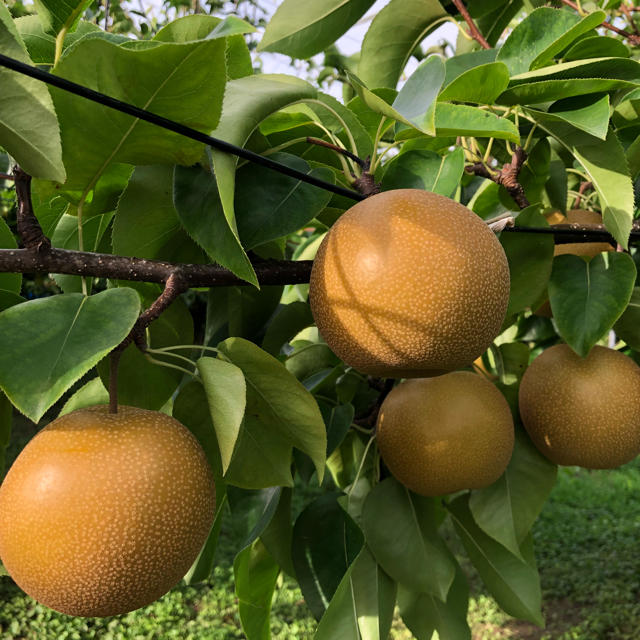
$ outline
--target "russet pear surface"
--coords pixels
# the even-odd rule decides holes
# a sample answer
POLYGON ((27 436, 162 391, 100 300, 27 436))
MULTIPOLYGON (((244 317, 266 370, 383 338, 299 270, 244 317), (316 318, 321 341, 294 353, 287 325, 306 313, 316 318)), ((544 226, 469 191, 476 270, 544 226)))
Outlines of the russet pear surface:
POLYGON ((576 465, 592 469, 615 468, 633 459, 640 451, 640 368, 632 359, 617 351, 599 346, 594 346, 586 358, 579 357, 569 346, 562 344, 548 348, 534 360, 525 372, 519 390, 519 405, 522 422, 537 448, 550 460, 561 465, 576 465))
POLYGON ((395 387, 384 400, 378 418, 376 438, 383 461, 396 479, 414 492, 426 496, 439 496, 465 489, 476 489, 490 485, 502 475, 511 457, 514 444, 514 426, 511 412, 507 402, 495 386, 479 375, 468 372, 455 372, 438 377, 408 380, 395 387))
POLYGON ((509 270, 505 254, 494 234, 481 219, 465 207, 446 197, 416 189, 405 189, 379 193, 357 204, 341 216, 325 237, 315 258, 310 281, 310 304, 319 332, 334 352, 348 364, 365 373, 385 377, 425 377, 440 374, 468 365, 485 350, 499 331, 506 311, 509 295, 509 270))
POLYGON ((33 598, 58 611, 77 616, 113 616, 144 606, 162 596, 185 575, 205 541, 214 518, 215 494, 213 478, 204 453, 194 436, 178 421, 162 413, 120 406, 117 414, 109 414, 107 405, 72 412, 50 423, 29 442, 10 469, 0 489, 0 558, 16 583, 33 598))

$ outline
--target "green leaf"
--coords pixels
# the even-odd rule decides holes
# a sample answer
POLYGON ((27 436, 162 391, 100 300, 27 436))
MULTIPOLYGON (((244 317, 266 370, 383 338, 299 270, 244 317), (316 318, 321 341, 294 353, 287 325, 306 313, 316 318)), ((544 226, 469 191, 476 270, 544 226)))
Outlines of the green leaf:
POLYGON ((553 268, 549 284, 549 298, 554 318, 560 335, 575 352, 584 357, 601 337, 610 330, 627 306, 631 298, 636 277, 636 269, 632 258, 624 253, 604 252, 587 262, 583 258, 570 254, 557 256, 553 262, 553 268))
MULTIPOLYGON (((554 241, 552 236, 543 234, 532 234, 513 232, 505 232, 500 234, 500 241, 506 254, 510 271, 510 295, 506 318, 511 316, 537 304, 544 297, 551 272, 554 249, 554 241)), ((516 218, 516 226, 548 227, 548 223, 540 213, 537 204, 521 211, 516 218)))
POLYGON ((629 345, 633 350, 640 351, 640 287, 634 287, 630 300, 627 307, 624 312, 615 324, 613 328, 617 335, 629 345))
POLYGON ((363 40, 358 67, 358 75, 367 86, 375 88, 383 87, 394 88, 415 48, 434 28, 440 24, 447 14, 438 0, 392 0, 375 15, 363 40))
MULTIPOLYGON (((273 113, 295 102, 316 97, 318 91, 308 83, 293 76, 261 74, 237 79, 226 83, 222 116, 217 128, 211 135, 238 146, 244 146, 251 134, 263 120, 273 113)), ((237 236, 234 208, 236 157, 230 154, 212 150, 214 169, 219 195, 229 231, 237 236)), ((223 229, 222 223, 215 223, 223 229)))
POLYGON ((455 567, 453 558, 436 530, 440 520, 438 500, 413 494, 391 477, 377 485, 366 498, 362 516, 362 523, 367 543, 380 566, 397 582, 419 592, 429 593, 444 601, 454 578, 455 567))
POLYGON ((270 629, 269 618, 273 594, 280 569, 276 562, 268 552, 260 540, 256 540, 249 546, 239 552, 234 561, 235 592, 238 598, 238 610, 243 629, 246 635, 247 640, 270 640, 270 629))
POLYGON ((503 62, 494 62, 477 66, 461 74, 445 87, 439 95, 438 100, 443 101, 453 101, 492 104, 495 100, 507 87, 509 83, 509 70, 503 62))
POLYGON ((277 506, 271 518, 265 528, 259 533, 260 539, 281 568, 290 576, 295 577, 295 571, 292 558, 292 548, 293 528, 291 511, 292 489, 286 488, 278 488, 278 493, 273 499, 277 498, 277 506))
POLYGON ((398 602, 399 612, 404 622, 414 635, 417 640, 431 640, 433 632, 437 631, 442 640, 471 640, 471 633, 467 622, 468 594, 469 590, 466 576, 456 561, 456 573, 445 603, 429 594, 412 591, 401 585, 398 591, 398 602))
POLYGON ((80 19, 81 16, 91 3, 91 0, 34 0, 38 16, 42 24, 44 31, 57 34, 64 29, 71 31, 80 19))
MULTIPOLYGON (((292 445, 307 454, 314 463, 320 481, 323 477, 326 452, 326 433, 323 420, 315 400, 281 363, 252 343, 240 338, 230 338, 217 346, 223 356, 244 371, 247 387, 247 407, 238 448, 229 469, 229 473, 233 472, 234 483, 228 478, 229 483, 235 484, 241 477, 241 470, 257 475, 258 469, 249 469, 242 455, 242 443, 250 438, 255 447, 254 453, 258 460, 262 457, 265 468, 272 464, 280 480, 289 479, 281 484, 289 485, 290 479, 290 454, 292 445), (272 441, 275 447, 260 450, 259 444, 272 441)), ((252 487, 252 483, 238 485, 252 487)))
POLYGON ((591 58, 612 57, 619 57, 628 58, 630 55, 630 49, 620 40, 616 38, 608 36, 598 35, 584 38, 573 44, 567 52, 563 54, 564 61, 571 61, 591 58))
POLYGON ((505 547, 515 555, 522 558, 520 548, 542 508, 557 478, 557 467, 540 454, 523 431, 518 429, 512 458, 505 472, 498 481, 483 489, 472 491, 469 503, 469 508, 477 525, 486 533, 505 547))
POLYGON ((520 171, 519 180, 524 189, 529 202, 542 202, 544 198, 544 188, 549 179, 551 156, 551 151, 550 144, 547 138, 543 136, 538 141, 529 152, 528 156, 520 171))
POLYGON ((179 18, 167 24, 153 37, 153 41, 172 42, 187 42, 212 38, 227 37, 226 74, 228 79, 233 79, 253 74, 251 57, 248 47, 242 34, 254 32, 256 28, 235 16, 228 16, 224 19, 204 14, 195 14, 179 18))
POLYGON ((258 282, 253 267, 240 242, 235 227, 232 227, 224 213, 218 192, 216 177, 207 169, 199 165, 191 167, 175 166, 173 188, 175 208, 182 226, 187 232, 207 253, 210 258, 230 270, 239 277, 258 287, 258 282))
POLYGON ((522 9, 523 0, 509 0, 500 4, 495 9, 478 20, 477 25, 480 31, 485 37, 491 46, 496 46, 497 42, 518 12, 522 9))
POLYGON ((258 51, 274 51, 298 58, 308 58, 320 52, 333 43, 363 16, 375 0, 316 0, 302 4, 297 0, 285 0, 278 8, 268 24, 263 37, 258 46, 258 51))
MULTIPOLYGON (((0 68, 0 84, 3 88, 0 98, 0 144, 29 175, 63 182, 65 178, 58 120, 47 87, 40 81, 4 68, 0 68)), ((0 4, 0 49, 3 54, 28 64, 32 63, 5 4, 0 4)))
POLYGON ((535 105, 571 97, 592 94, 599 94, 621 90, 628 90, 637 88, 637 83, 613 78, 580 78, 574 79, 546 80, 519 85, 509 88, 498 97, 496 103, 503 105, 535 105))
POLYGON ((581 96, 558 101, 551 105, 548 112, 531 109, 526 109, 525 113, 532 115, 537 121, 564 121, 585 132, 606 141, 609 126, 610 108, 608 95, 601 96, 594 95, 592 96, 581 96))
POLYGON ((581 131, 566 123, 545 121, 538 124, 561 144, 570 151, 587 173, 598 193, 603 213, 603 221, 607 229, 625 249, 628 245, 628 240, 631 227, 634 208, 634 193, 624 151, 613 130, 609 131, 606 141, 600 140, 581 131))
POLYGON ((340 583, 327 609, 318 626, 315 640, 333 640, 337 638, 357 638, 361 640, 387 640, 391 628, 397 587, 379 566, 368 549, 365 546, 347 571, 340 583))
POLYGON ((566 48, 581 35, 596 27, 606 18, 606 13, 597 11, 582 19, 575 13, 548 7, 541 7, 533 11, 513 29, 497 56, 497 60, 504 62, 509 68, 511 75, 517 75, 542 66, 547 62, 551 62, 554 56, 566 48))
POLYGON ((426 59, 415 71, 397 95, 392 105, 388 104, 383 98, 371 91, 355 76, 348 74, 352 85, 357 94, 369 109, 409 127, 411 131, 429 135, 435 135, 434 122, 434 113, 437 95, 444 78, 444 66, 440 57, 434 55, 426 59))
POLYGON ((451 197, 459 185, 464 169, 464 152, 460 147, 443 156, 427 150, 408 151, 399 155, 388 163, 382 182, 382 190, 389 190, 403 188, 416 188, 434 192, 447 197, 451 197))
MULTIPOLYGON (((490 593, 494 597, 501 608, 508 614, 543 626, 544 622, 541 612, 541 593, 538 573, 532 563, 524 562, 482 531, 475 522, 469 508, 469 495, 462 495, 451 502, 447 507, 452 517, 454 525, 468 555, 490 593)), ((526 554, 525 547, 531 546, 529 537, 522 546, 522 552, 526 554)), ((533 560, 533 554, 529 552, 526 558, 533 560)))
MULTIPOLYGON (((6 273, 0 273, 0 290, 10 292, 15 294, 19 294, 21 290, 22 280, 22 274, 6 273)), ((14 249, 18 247, 14 236, 4 219, 0 218, 0 248, 9 249, 14 249)))
POLYGON ((445 61, 445 79, 443 85, 444 89, 457 78, 473 68, 495 62, 497 51, 494 49, 482 49, 480 50, 449 57, 445 61))
POLYGON ((319 403, 320 407, 327 429, 327 455, 329 455, 341 444, 353 421, 355 411, 353 405, 349 404, 342 404, 334 406, 327 403, 319 403))
POLYGON ((5 394, 0 392, 0 475, 4 476, 6 450, 10 442, 11 431, 13 415, 13 409, 11 404, 5 394))
POLYGON ((278 311, 267 328, 262 344, 262 348, 273 356, 279 355, 282 346, 303 329, 313 324, 314 322, 308 303, 299 301, 282 306, 278 311))
POLYGON ((297 578, 306 602, 314 616, 318 619, 322 617, 349 567, 364 546, 362 533, 356 524, 337 502, 337 494, 326 494, 317 498, 303 510, 296 520, 293 531, 292 556, 297 578))
POLYGON ((457 136, 492 137, 519 143, 520 137, 517 127, 510 121, 505 118, 501 118, 492 113, 472 106, 443 103, 438 103, 436 108, 435 123, 438 137, 445 136, 457 136))
MULTIPOLYGON (((248 164, 237 172, 236 179, 235 210, 239 236, 244 247, 248 249, 289 234, 305 226, 325 208, 331 198, 331 194, 327 191, 274 171, 260 166, 248 164)), ((284 153, 277 153, 270 156, 273 160, 330 183, 334 182, 332 170, 326 168, 312 168, 303 159, 284 153)))
POLYGON ((208 580, 213 569, 217 543, 227 503, 226 486, 221 477, 221 462, 215 434, 212 424, 207 401, 203 387, 199 382, 191 381, 182 387, 175 399, 173 406, 173 416, 193 433, 203 448, 209 464, 214 473, 216 493, 216 509, 215 518, 206 541, 196 559, 184 578, 187 585, 208 580))
POLYGON ((84 385, 67 400, 60 411, 59 417, 76 410, 100 404, 105 404, 109 403, 109 394, 100 377, 95 377, 84 385))
MULTIPOLYGON (((53 35, 45 32, 37 15, 27 15, 15 20, 15 25, 25 44, 33 63, 53 65, 55 57, 56 39, 53 35)), ((81 38, 92 33, 104 34, 97 25, 86 21, 80 21, 74 31, 65 35, 63 46, 63 53, 81 38)))
POLYGON ((140 305, 138 295, 132 289, 111 289, 87 298, 79 294, 64 294, 35 300, 14 306, 0 313, 0 385, 15 406, 36 423, 66 390, 127 336, 138 316, 140 305))
POLYGON ((114 254, 181 263, 203 263, 207 257, 182 228, 173 201, 173 166, 150 166, 136 167, 124 191, 118 201, 115 219, 112 230, 112 241, 114 254))
MULTIPOLYGON (((55 74, 209 134, 219 121, 225 82, 225 40, 218 39, 182 44, 162 43, 150 48, 135 50, 124 48, 103 40, 85 38, 74 46, 55 68, 55 74)), ((109 163, 148 164, 192 164, 200 158, 205 145, 55 88, 53 96, 63 138, 64 161, 68 176, 65 188, 83 191, 91 188, 109 163)))
POLYGON ((246 386, 244 376, 241 369, 230 363, 216 358, 204 357, 197 361, 198 370, 201 376, 218 442, 222 463, 222 472, 225 473, 229 465, 240 430, 246 405, 246 386))
POLYGON ((612 57, 608 58, 591 59, 561 63, 535 70, 512 75, 510 82, 511 87, 526 84, 544 81, 576 79, 614 79, 637 84, 640 82, 640 63, 635 60, 612 57))

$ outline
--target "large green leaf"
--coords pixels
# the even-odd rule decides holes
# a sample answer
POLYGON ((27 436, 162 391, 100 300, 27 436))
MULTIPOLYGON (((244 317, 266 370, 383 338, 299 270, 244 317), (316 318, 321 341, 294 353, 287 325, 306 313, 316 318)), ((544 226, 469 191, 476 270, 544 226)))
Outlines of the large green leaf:
POLYGON ((301 512, 294 525, 292 547, 293 561, 298 581, 306 602, 314 616, 318 619, 322 617, 347 570, 363 547, 363 534, 352 519, 342 508, 336 500, 338 494, 325 494, 316 499, 301 512))
POLYGON ((371 91, 355 76, 350 76, 351 83, 359 97, 373 111, 394 120, 415 132, 435 136, 434 119, 437 95, 444 80, 445 75, 444 64, 439 56, 433 55, 424 60, 410 77, 395 98, 393 104, 389 105, 385 100, 371 91))
POLYGON ((207 253, 212 260, 227 268, 239 277, 257 286, 258 282, 252 265, 241 244, 234 224, 233 228, 224 213, 218 190, 219 183, 209 169, 199 165, 189 167, 175 166, 173 189, 175 208, 182 226, 187 232, 207 253))
POLYGON ((84 12, 91 3, 91 0, 34 0, 38 16, 45 32, 50 32, 57 35, 61 30, 71 31, 77 23, 84 12))
POLYGON ((373 5, 374 0, 285 0, 279 7, 268 24, 263 37, 258 46, 258 51, 274 51, 299 58, 308 58, 318 53, 333 43, 359 19, 373 5))
POLYGON ((230 363, 220 359, 208 357, 202 357, 196 363, 201 376, 218 442, 221 457, 223 473, 227 471, 240 430, 246 406, 246 386, 244 376, 241 369, 230 363))
POLYGON ((214 559, 219 535, 227 501, 226 486, 221 477, 221 462, 215 432, 213 428, 206 396, 203 387, 199 382, 191 381, 184 385, 176 396, 173 406, 173 416, 190 430, 198 440, 204 451, 208 462, 214 474, 216 491, 216 512, 214 521, 206 541, 197 558, 184 578, 187 584, 191 584, 209 579, 214 565, 214 559))
POLYGON ((514 87, 519 85, 544 81, 576 79, 596 79, 600 78, 615 79, 637 84, 640 82, 640 63, 636 60, 611 57, 567 62, 561 63, 531 71, 520 73, 511 77, 510 86, 514 87))
POLYGON ((532 109, 525 109, 525 113, 529 114, 538 121, 564 121, 585 132, 606 141, 609 127, 610 107, 608 95, 597 95, 581 96, 570 98, 556 102, 546 112, 532 109))
POLYGON ((571 254, 557 256, 553 262, 553 268, 549 284, 549 297, 552 311, 559 333, 569 346, 581 356, 586 357, 590 350, 605 333, 610 330, 627 306, 631 298, 636 277, 636 269, 632 258, 625 253, 603 252, 587 262, 582 258, 571 254))
POLYGON ((206 256, 182 228, 173 201, 173 167, 158 165, 136 167, 124 191, 118 201, 112 232, 112 241, 114 254, 175 262, 200 263, 206 261, 206 256))
POLYGON ((540 512, 556 480, 557 467, 541 455, 522 430, 517 430, 514 450, 510 463, 500 479, 484 489, 473 491, 469 503, 469 508, 477 525, 486 533, 499 542, 515 555, 521 557, 520 547, 540 512))
POLYGON ((228 482, 249 488, 260 488, 262 467, 266 478, 273 470, 273 474, 279 481, 271 484, 290 484, 290 455, 292 446, 307 454, 314 463, 319 479, 323 477, 326 452, 326 431, 319 409, 314 399, 280 362, 249 341, 239 338, 230 338, 218 345, 223 356, 243 371, 247 386, 247 407, 240 438, 227 475, 228 482), (244 459, 243 444, 253 452, 253 457, 244 459))
POLYGON ((482 49, 470 52, 450 57, 445 60, 445 80, 443 84, 445 88, 457 78, 473 68, 495 62, 497 51, 494 49, 482 49))
MULTIPOLYGON (((241 78, 228 82, 225 91, 222 115, 218 126, 212 135, 238 146, 244 146, 251 134, 265 118, 290 104, 306 99, 316 98, 317 90, 308 83, 292 76, 262 74, 241 78)), ((213 150, 212 155, 219 196, 229 232, 237 236, 234 208, 236 156, 213 150)))
POLYGON ((124 339, 137 319, 140 307, 138 295, 132 289, 110 289, 93 296, 85 297, 80 294, 66 294, 34 300, 14 306, 0 313, 0 385, 15 406, 28 417, 37 422, 45 412, 70 386, 124 339))
POLYGON ((465 575, 456 561, 456 573, 445 603, 441 601, 432 595, 413 591, 401 585, 398 591, 398 602, 399 612, 404 622, 414 635, 417 640, 431 640, 434 631, 438 632, 440 638, 444 640, 471 640, 471 634, 467 621, 468 597, 468 583, 465 575))
MULTIPOLYGON (((65 178, 58 121, 47 87, 41 82, 5 68, 0 68, 0 84, 3 88, 0 98, 0 144, 21 166, 30 175, 62 182, 65 178)), ((30 65, 31 61, 7 8, 3 2, 0 6, 0 49, 2 53, 30 65)))
POLYGON ((634 196, 632 183, 624 151, 613 130, 609 130, 606 140, 601 140, 585 133, 565 122, 553 122, 545 120, 538 122, 539 126, 548 132, 562 145, 570 151, 589 176, 598 193, 603 213, 603 221, 607 229, 623 247, 627 247, 634 209, 634 196))
POLYGON ((532 543, 529 535, 520 548, 527 559, 527 563, 515 556, 504 547, 480 529, 473 519, 469 506, 469 495, 462 495, 451 502, 448 506, 454 525, 467 553, 488 589, 497 602, 509 615, 530 621, 540 626, 544 624, 541 612, 541 592, 538 571, 534 568, 532 543))
POLYGON ((179 18, 167 24, 153 37, 153 41, 172 42, 186 42, 211 38, 227 37, 226 71, 227 79, 233 79, 253 74, 251 56, 247 44, 242 34, 249 33, 255 31, 255 27, 234 16, 229 16, 224 20, 220 18, 204 14, 195 14, 179 18))
MULTIPOLYGON (((478 19, 477 24, 480 31, 485 37, 491 46, 495 46, 513 19, 523 6, 523 0, 507 0, 506 2, 496 3, 491 0, 493 4, 497 4, 494 10, 484 15, 478 19)), ((482 4, 486 0, 481 0, 482 4)))
MULTIPOLYGON (((164 43, 138 50, 124 48, 103 40, 85 38, 74 46, 55 68, 55 74, 207 133, 217 125, 220 115, 225 82, 225 43, 223 38, 182 44, 164 43)), ((64 161, 68 176, 66 189, 89 190, 110 163, 149 164, 194 164, 202 154, 204 145, 56 88, 52 93, 61 128, 64 161)))
POLYGON ((517 127, 512 122, 505 118, 501 118, 487 111, 473 106, 444 103, 437 103, 435 115, 435 124, 438 137, 445 136, 456 136, 491 137, 508 140, 517 143, 521 140, 517 127))
POLYGON ((372 21, 362 43, 358 68, 358 75, 367 86, 374 88, 384 87, 395 88, 402 72, 415 49, 431 30, 441 23, 447 14, 438 0, 392 0, 378 12, 372 21))
POLYGON ((630 56, 630 50, 623 42, 615 37, 596 35, 581 39, 573 45, 570 48, 563 56, 565 61, 579 60, 589 58, 612 57, 621 57, 626 58, 630 56))
POLYGON ((428 150, 422 150, 408 151, 399 155, 388 163, 382 182, 382 190, 389 190, 403 188, 416 188, 434 192, 450 198, 459 185, 464 169, 464 152, 460 147, 452 152, 443 156, 428 150))
MULTIPOLYGON (((510 271, 510 297, 506 316, 509 317, 530 307, 536 307, 545 296, 547 285, 551 272, 554 249, 554 241, 552 236, 544 234, 532 234, 513 232, 503 232, 500 237, 500 241, 506 254, 510 271)), ((534 205, 519 213, 516 218, 516 226, 547 227, 548 223, 539 212, 539 207, 534 205)))
POLYGON ((234 568, 235 588, 238 599, 238 609, 242 626, 248 640, 270 640, 270 622, 269 618, 274 591, 280 568, 259 539, 239 552, 234 561, 234 568))
POLYGON ((365 546, 342 579, 327 609, 318 626, 315 640, 333 640, 337 638, 358 638, 362 640, 386 640, 391 629, 397 586, 376 562, 372 554, 365 546))
POLYGON ((634 287, 630 300, 627 307, 624 312, 614 325, 614 330, 617 334, 623 340, 632 348, 637 351, 640 351, 640 287, 634 287))
POLYGON ((513 29, 497 56, 497 60, 504 62, 509 68, 511 75, 520 74, 544 65, 581 35, 598 26, 607 16, 604 12, 597 11, 582 19, 575 13, 548 7, 540 7, 532 12, 513 29))
POLYGON ((496 102, 503 105, 536 105, 570 97, 592 94, 600 94, 604 92, 612 92, 618 90, 628 90, 637 88, 637 83, 613 78, 578 78, 576 79, 559 79, 545 80, 518 85, 507 89, 497 98, 496 102))
MULTIPOLYGON (((236 173, 235 213, 239 236, 244 247, 248 249, 286 235, 304 226, 325 208, 332 196, 329 192, 296 179, 260 166, 246 165, 236 173)), ((333 183, 333 172, 327 168, 312 168, 303 159, 284 153, 272 154, 272 159, 319 179, 333 183)))
POLYGON ((393 478, 388 478, 376 486, 365 499, 362 521, 367 543, 380 566, 396 581, 418 592, 430 593, 444 602, 454 577, 455 565, 453 558, 437 532, 439 521, 439 504, 437 500, 416 495, 410 492, 393 478))
POLYGON ((445 101, 473 102, 484 104, 492 104, 499 95, 507 88, 509 81, 509 72, 507 66, 501 62, 493 62, 477 66, 464 72, 447 85, 440 94, 438 100, 445 101))

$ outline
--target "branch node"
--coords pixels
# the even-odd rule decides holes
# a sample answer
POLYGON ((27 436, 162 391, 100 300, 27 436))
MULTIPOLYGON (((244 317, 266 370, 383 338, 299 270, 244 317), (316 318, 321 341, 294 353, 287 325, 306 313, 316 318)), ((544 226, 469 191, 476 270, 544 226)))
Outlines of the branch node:
POLYGON ((38 220, 34 213, 31 196, 31 176, 16 165, 13 169, 13 175, 15 183, 16 195, 18 204, 17 217, 17 231, 23 246, 28 249, 35 249, 39 254, 51 250, 51 241, 45 236, 38 220))

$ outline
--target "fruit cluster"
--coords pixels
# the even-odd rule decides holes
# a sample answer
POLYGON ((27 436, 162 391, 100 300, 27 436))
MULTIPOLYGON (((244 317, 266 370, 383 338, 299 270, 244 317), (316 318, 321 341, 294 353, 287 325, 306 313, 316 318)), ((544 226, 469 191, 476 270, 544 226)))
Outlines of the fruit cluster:
MULTIPOLYGON (((484 487, 498 479, 508 465, 514 444, 514 424, 507 401, 491 382, 479 375, 455 370, 466 367, 483 353, 501 330, 509 297, 509 267, 500 243, 481 219, 456 201, 431 193, 408 189, 380 193, 350 208, 327 233, 314 262, 310 288, 310 303, 319 331, 335 353, 356 369, 374 376, 419 379, 402 382, 391 391, 380 409, 377 425, 377 442, 382 458, 393 476, 410 489, 427 497, 484 487)), ((640 368, 626 355, 598 346, 585 359, 578 356, 567 345, 557 345, 544 351, 525 373, 519 393, 521 421, 538 449, 554 463, 592 468, 613 468, 630 460, 640 453, 640 368)), ((598 213, 576 210, 552 219, 550 223, 600 224, 598 213)), ((591 257, 611 247, 601 243, 557 246, 556 254, 571 253, 591 257)))

